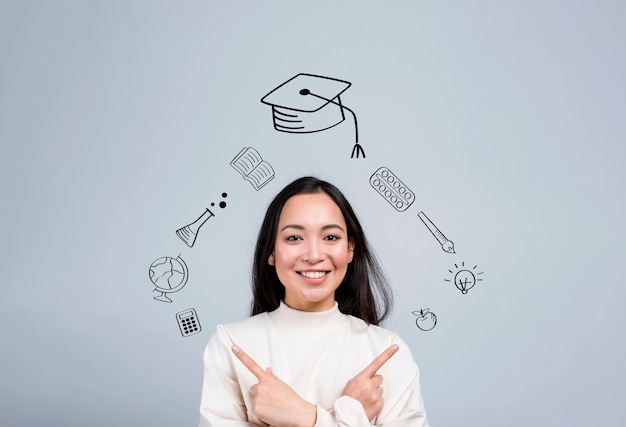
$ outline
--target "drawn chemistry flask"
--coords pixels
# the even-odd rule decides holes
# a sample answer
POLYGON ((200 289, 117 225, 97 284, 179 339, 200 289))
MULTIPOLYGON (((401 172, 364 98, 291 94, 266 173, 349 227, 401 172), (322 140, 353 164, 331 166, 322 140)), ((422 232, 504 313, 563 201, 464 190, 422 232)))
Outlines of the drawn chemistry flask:
POLYGON ((193 222, 177 230, 176 233, 181 240, 190 247, 193 247, 199 231, 203 224, 215 215, 207 207, 204 213, 193 222))

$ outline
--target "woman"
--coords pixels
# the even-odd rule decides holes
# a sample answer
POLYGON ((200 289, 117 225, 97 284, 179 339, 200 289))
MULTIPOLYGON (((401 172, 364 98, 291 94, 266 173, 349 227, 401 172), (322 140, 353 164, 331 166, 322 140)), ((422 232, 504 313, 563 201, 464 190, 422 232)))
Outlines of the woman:
POLYGON ((200 426, 355 426, 428 426, 419 384, 419 370, 406 343, 397 335, 378 326, 389 313, 391 299, 385 279, 369 247, 358 219, 344 195, 333 184, 311 177, 303 177, 289 184, 270 203, 260 230, 254 257, 252 317, 227 325, 218 325, 204 353, 204 374, 200 426))

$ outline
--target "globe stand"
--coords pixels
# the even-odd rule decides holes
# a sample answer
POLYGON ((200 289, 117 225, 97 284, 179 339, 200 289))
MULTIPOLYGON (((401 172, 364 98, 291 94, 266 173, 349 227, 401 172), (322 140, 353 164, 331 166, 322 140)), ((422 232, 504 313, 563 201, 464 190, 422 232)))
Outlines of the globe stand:
POLYGON ((161 292, 161 295, 153 297, 155 298, 153 299, 164 302, 170 303, 173 301, 168 297, 167 297, 165 292, 161 292))

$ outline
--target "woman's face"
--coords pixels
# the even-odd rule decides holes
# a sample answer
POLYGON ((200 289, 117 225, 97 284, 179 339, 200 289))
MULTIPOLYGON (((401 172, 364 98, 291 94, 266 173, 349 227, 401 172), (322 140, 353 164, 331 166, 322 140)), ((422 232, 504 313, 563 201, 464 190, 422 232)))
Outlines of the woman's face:
POLYGON ((352 261, 354 244, 348 237, 346 224, 340 209, 330 197, 324 193, 317 193, 296 195, 287 200, 283 208, 279 219, 274 250, 268 260, 269 264, 275 266, 278 277, 285 288, 285 303, 292 308, 304 311, 322 311, 331 309, 334 305, 334 294, 344 278, 348 265, 352 261))

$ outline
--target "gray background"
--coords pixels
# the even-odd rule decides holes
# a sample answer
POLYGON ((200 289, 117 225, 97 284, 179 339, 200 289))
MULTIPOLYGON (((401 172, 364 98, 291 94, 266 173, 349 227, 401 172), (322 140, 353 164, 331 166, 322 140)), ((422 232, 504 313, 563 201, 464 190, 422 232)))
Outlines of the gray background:
POLYGON ((263 211, 272 196, 293 178, 312 173, 338 184, 352 202, 395 288, 396 310, 386 326, 400 333, 411 347, 422 370, 423 395, 433 426, 617 426, 626 393, 624 326, 624 188, 625 6, 621 1, 532 1, 152 2, 0 1, 0 163, 2 292, 1 296, 0 425, 17 427, 41 425, 88 426, 195 426, 202 376, 201 353, 216 324, 237 320, 248 315, 250 258, 263 211), (296 135, 274 131, 270 107, 259 102, 267 92, 298 73, 318 74, 352 82, 341 100, 357 114, 366 159, 349 159, 354 136, 350 120, 322 133, 296 135), (155 300, 147 269, 156 258, 181 255, 189 267, 189 282, 168 304, 155 300), (416 193, 416 202, 405 212, 396 212, 369 185, 369 176, 382 165, 389 168, 416 193), (228 164, 243 147, 254 146, 275 169, 276 177, 258 192, 228 164), (185 246, 173 231, 196 219, 211 202, 219 203, 225 191, 227 205, 204 225, 193 248, 185 246), (446 280, 461 262, 485 274, 465 296, 446 280), (416 215, 422 209, 456 245, 456 254, 444 253, 416 215), (203 332, 183 338, 174 315, 186 308, 196 309, 203 332), (412 311, 427 307, 439 317, 435 330, 418 330, 412 311))

